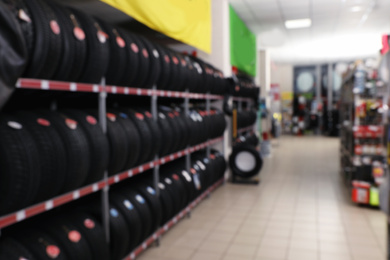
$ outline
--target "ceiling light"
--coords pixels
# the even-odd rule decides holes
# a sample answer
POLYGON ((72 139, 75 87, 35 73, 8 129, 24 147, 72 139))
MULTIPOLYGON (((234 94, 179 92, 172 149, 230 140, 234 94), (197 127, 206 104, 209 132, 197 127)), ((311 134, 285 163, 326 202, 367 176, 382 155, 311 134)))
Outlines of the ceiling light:
POLYGON ((285 25, 287 29, 292 29, 305 28, 310 27, 312 23, 311 19, 298 19, 294 20, 289 20, 285 21, 285 25))
POLYGON ((362 7, 360 6, 354 6, 349 10, 352 12, 360 12, 362 9, 362 7))

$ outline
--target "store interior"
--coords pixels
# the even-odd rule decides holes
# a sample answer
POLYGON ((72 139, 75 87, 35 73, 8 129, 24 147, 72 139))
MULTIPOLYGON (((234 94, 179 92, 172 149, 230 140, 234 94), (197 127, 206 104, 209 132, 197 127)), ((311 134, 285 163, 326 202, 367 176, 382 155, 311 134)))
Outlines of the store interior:
POLYGON ((390 2, 385 0, 198 0, 0 0, 0 188, 0 260, 134 260, 237 260, 390 260, 389 218, 390 188, 389 110, 390 98, 390 2))

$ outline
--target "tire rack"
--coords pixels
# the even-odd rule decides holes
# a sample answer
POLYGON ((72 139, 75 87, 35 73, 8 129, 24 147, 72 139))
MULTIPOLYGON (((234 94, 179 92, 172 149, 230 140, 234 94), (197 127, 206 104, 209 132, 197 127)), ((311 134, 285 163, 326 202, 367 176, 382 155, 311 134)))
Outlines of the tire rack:
MULTIPOLYGON (((105 173, 104 179, 98 182, 78 189, 26 208, 4 216, 0 216, 0 237, 1 235, 1 229, 42 213, 90 194, 98 191, 102 191, 102 203, 103 225, 105 230, 107 242, 109 239, 109 227, 108 204, 108 198, 109 186, 142 173, 150 169, 155 169, 154 176, 155 190, 159 195, 159 188, 157 184, 159 177, 159 166, 182 157, 186 155, 186 162, 187 170, 190 170, 191 153, 207 148, 207 155, 210 156, 210 146, 223 141, 225 142, 224 137, 220 137, 194 146, 161 158, 156 155, 155 160, 129 170, 122 172, 110 177, 105 173)), ((135 96, 147 96, 151 97, 151 109, 154 119, 157 120, 157 105, 158 97, 179 98, 184 99, 185 112, 189 112, 189 99, 205 99, 208 115, 210 112, 210 104, 211 100, 223 100, 222 96, 194 93, 157 90, 156 86, 152 89, 130 88, 132 87, 105 86, 105 79, 102 79, 101 84, 89 84, 70 82, 65 82, 22 78, 17 81, 16 86, 17 89, 28 89, 52 91, 86 92, 99 94, 99 122, 104 132, 106 132, 106 102, 107 94, 111 94, 135 96)), ((190 214, 190 210, 194 207, 206 196, 212 191, 209 189, 185 209, 186 214, 190 214)), ((159 241, 162 229, 155 233, 160 235, 152 241, 159 241)), ((224 179, 218 182, 219 186, 224 179)))

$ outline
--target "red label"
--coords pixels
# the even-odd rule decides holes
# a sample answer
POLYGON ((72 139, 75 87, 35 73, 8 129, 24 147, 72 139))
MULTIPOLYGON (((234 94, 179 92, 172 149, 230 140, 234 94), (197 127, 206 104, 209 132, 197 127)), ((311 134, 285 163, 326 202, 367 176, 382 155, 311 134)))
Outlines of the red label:
POLYGON ((190 170, 192 174, 196 174, 197 173, 195 169, 194 168, 190 168, 192 169, 190 170))
POLYGON ((78 243, 81 239, 81 235, 78 231, 74 230, 72 232, 71 230, 68 234, 68 239, 73 242, 76 243, 78 243))
POLYGON ((180 179, 178 175, 174 174, 172 175, 173 179, 178 180, 180 179))
POLYGON ((37 123, 43 126, 47 126, 47 127, 51 125, 49 121, 45 119, 41 118, 38 118, 37 121, 37 123))
POLYGON ((119 36, 117 38, 116 36, 116 41, 119 47, 124 48, 126 44, 124 40, 124 39, 119 36))
POLYGON ((95 117, 89 115, 86 117, 86 121, 92 125, 96 125, 97 123, 97 121, 95 117))
POLYGON ((174 113, 177 117, 178 116, 180 115, 178 111, 174 111, 174 113))
POLYGON ((179 59, 178 61, 177 57, 173 57, 172 59, 173 61, 176 65, 179 64, 179 59))
POLYGON ((50 22, 50 27, 53 33, 57 35, 59 35, 61 31, 59 26, 57 22, 58 21, 52 20, 50 22))
POLYGON ((131 44, 131 50, 132 48, 133 52, 138 53, 139 51, 139 50, 138 46, 134 43, 131 44))
POLYGON ((146 58, 150 57, 149 56, 149 55, 148 51, 144 48, 142 51, 143 56, 146 58))
POLYGON ((85 38, 86 37, 84 31, 79 27, 75 27, 73 31, 73 32, 75 36, 78 40, 83 41, 85 38))
POLYGON ((65 121, 66 124, 70 129, 75 130, 77 128, 77 124, 78 124, 75 120, 68 118, 67 117, 65 121))
POLYGON ((141 114, 141 113, 137 113, 135 114, 138 119, 140 120, 144 120, 144 115, 141 114))
POLYGON ((239 86, 236 86, 235 89, 237 92, 241 89, 240 88, 239 86))
POLYGON ((60 253, 60 249, 56 246, 54 245, 50 245, 46 247, 46 252, 49 257, 53 259, 57 258, 58 257, 60 253))
POLYGON ((211 159, 215 159, 216 158, 214 154, 211 154, 210 157, 211 159))
POLYGON ((146 111, 145 114, 148 118, 152 118, 152 114, 148 111, 146 111))
POLYGON ((168 116, 173 119, 175 117, 173 113, 169 112, 171 113, 168 113, 168 116))
POLYGON ((93 229, 95 226, 95 224, 93 220, 89 219, 85 219, 84 222, 84 226, 89 229, 93 229))
POLYGON ((170 59, 168 55, 166 55, 165 54, 164 59, 166 63, 170 63, 170 59))
POLYGON ((117 121, 116 120, 116 115, 111 113, 108 113, 106 114, 108 119, 113 122, 117 121))
POLYGON ((181 62, 182 66, 186 66, 187 64, 185 60, 183 59, 181 59, 181 62))

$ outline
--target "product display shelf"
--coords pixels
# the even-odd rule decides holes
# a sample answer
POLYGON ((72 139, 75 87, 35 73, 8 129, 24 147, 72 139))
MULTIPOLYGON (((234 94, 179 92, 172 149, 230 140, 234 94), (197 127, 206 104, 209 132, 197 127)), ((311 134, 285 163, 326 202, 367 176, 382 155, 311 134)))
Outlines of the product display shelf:
POLYGON ((255 128, 256 124, 248 127, 238 129, 237 131, 239 134, 249 131, 254 131, 254 126, 255 128))
POLYGON ((47 90, 58 91, 83 92, 98 93, 105 92, 109 94, 127 95, 144 96, 152 96, 172 98, 206 99, 215 100, 221 100, 224 98, 221 96, 209 94, 193 93, 171 91, 152 89, 147 89, 126 87, 118 86, 104 86, 104 84, 89 84, 70 82, 52 81, 46 80, 32 79, 28 79, 22 78, 17 81, 16 88, 23 89, 47 90))
POLYGON ((45 201, 2 217, 0 217, 0 229, 17 223, 34 216, 53 209, 67 203, 71 202, 95 192, 102 190, 106 187, 132 177, 153 168, 158 165, 162 165, 169 162, 177 159, 189 154, 208 147, 222 141, 224 137, 220 137, 186 149, 151 162, 142 165, 108 178, 107 180, 103 180, 98 182, 64 194, 49 200, 45 201))
POLYGON ((157 240, 165 233, 171 229, 171 228, 188 214, 203 200, 215 190, 225 182, 225 178, 222 178, 204 192, 177 215, 165 224, 155 232, 140 245, 128 256, 123 260, 134 260, 138 256, 157 240))

